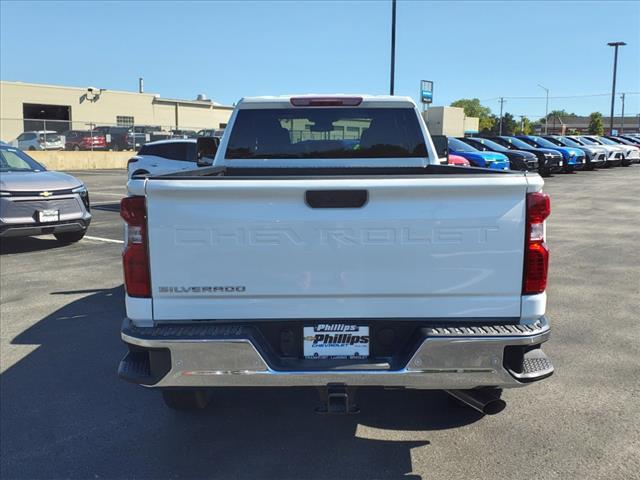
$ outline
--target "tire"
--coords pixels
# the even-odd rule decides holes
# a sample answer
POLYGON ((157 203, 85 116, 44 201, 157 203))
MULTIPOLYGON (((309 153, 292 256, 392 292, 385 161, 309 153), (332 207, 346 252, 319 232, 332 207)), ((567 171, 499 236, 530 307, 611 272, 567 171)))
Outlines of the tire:
POLYGON ((163 390, 162 393, 163 400, 166 406, 174 410, 185 411, 202 410, 210 403, 210 394, 207 390, 201 389, 189 389, 187 390, 163 390))
POLYGON ((85 235, 86 231, 82 229, 82 231, 54 233, 54 237, 60 242, 66 244, 76 243, 82 239, 85 235))
POLYGON ((130 176, 132 177, 138 175, 149 175, 149 172, 145 170, 136 170, 138 171, 134 171, 134 173, 130 176))
POLYGON ((73 146, 73 150, 76 151, 80 151, 80 146, 76 144, 76 145, 73 146))
POLYGON ((31 146, 30 146, 28 150, 30 151, 34 151, 36 150, 35 147, 31 146))

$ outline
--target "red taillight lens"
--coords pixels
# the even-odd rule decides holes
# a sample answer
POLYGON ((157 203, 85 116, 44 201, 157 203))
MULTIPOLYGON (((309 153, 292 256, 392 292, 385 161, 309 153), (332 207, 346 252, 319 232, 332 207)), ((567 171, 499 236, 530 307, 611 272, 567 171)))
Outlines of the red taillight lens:
POLYGON ((290 97, 290 103, 294 106, 321 106, 325 107, 334 106, 359 106, 362 102, 362 97, 290 97))
POLYGON ((135 196, 123 198, 121 202, 120 214, 127 224, 127 243, 123 255, 123 265, 126 291, 129 296, 136 297, 151 297, 151 287, 147 246, 147 234, 146 209, 144 197, 135 196))
POLYGON ((546 289, 548 269, 549 252, 545 242, 544 229, 544 221, 550 214, 550 199, 548 195, 540 192, 536 192, 527 194, 526 230, 524 264, 523 293, 528 295, 542 293, 546 289))

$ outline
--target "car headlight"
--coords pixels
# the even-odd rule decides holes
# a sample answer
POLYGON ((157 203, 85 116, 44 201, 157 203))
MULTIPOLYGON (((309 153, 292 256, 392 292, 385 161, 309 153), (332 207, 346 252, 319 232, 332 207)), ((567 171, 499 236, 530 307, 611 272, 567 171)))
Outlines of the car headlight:
POLYGON ((88 191, 85 185, 83 183, 82 185, 73 189, 72 192, 75 193, 79 194, 84 205, 88 213, 89 212, 91 211, 90 205, 90 201, 88 191))
POLYGON ((80 186, 73 189, 72 192, 73 193, 77 193, 81 195, 82 196, 87 194, 87 189, 85 185, 84 184, 80 186))

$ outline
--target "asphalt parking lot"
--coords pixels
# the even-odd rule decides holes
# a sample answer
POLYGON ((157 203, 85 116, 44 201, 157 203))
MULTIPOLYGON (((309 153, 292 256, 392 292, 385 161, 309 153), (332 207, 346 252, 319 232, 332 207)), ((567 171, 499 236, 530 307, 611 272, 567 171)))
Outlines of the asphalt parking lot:
POLYGON ((456 408, 442 392, 372 390, 359 393, 360 415, 331 417, 315 415, 316 393, 312 390, 231 390, 218 392, 209 408, 201 413, 177 413, 164 407, 158 393, 117 380, 116 367, 125 350, 118 336, 124 309, 120 259, 122 231, 117 205, 125 190, 125 171, 71 172, 88 184, 95 214, 87 238, 75 245, 61 246, 51 237, 2 241, 0 258, 1 340, 1 478, 139 478, 400 479, 469 479, 554 478, 623 479, 640 478, 640 247, 640 165, 631 167, 556 176, 547 180, 545 190, 552 196, 552 215, 548 223, 548 239, 552 253, 548 312, 554 331, 545 349, 556 365, 556 375, 537 385, 505 392, 508 408, 496 417, 482 417, 471 410, 456 408))

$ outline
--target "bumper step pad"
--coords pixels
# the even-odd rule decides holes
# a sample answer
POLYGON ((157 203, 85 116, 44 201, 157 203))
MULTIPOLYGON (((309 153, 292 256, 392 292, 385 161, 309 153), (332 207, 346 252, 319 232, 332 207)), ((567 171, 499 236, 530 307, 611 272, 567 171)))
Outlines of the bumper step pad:
POLYGON ((524 354, 523 365, 523 371, 519 373, 512 370, 508 370, 515 378, 523 382, 529 382, 542 379, 552 375, 554 368, 551 362, 543 351, 539 348, 529 351, 524 354))
POLYGON ((151 383, 152 377, 149 359, 148 355, 146 353, 128 352, 120 362, 118 369, 118 375, 120 378, 133 383, 142 384, 146 384, 151 383))

